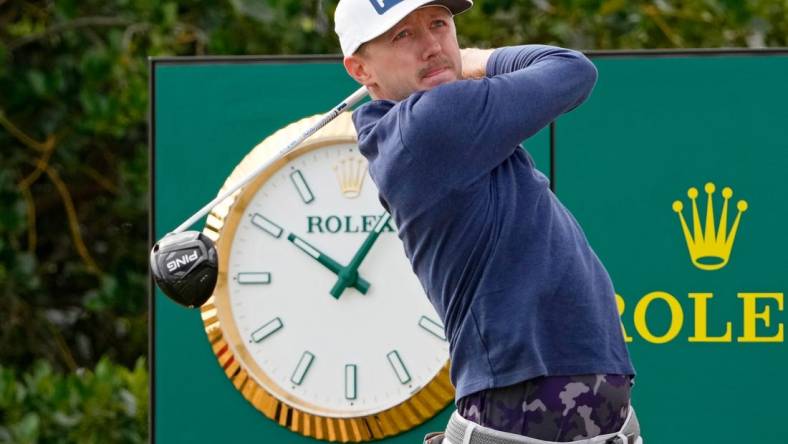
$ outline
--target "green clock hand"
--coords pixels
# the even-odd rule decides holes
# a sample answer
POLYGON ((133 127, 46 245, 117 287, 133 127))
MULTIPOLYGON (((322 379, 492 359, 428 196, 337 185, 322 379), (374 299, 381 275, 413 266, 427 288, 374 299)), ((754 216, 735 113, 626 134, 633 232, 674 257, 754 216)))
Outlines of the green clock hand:
POLYGON ((341 295, 345 288, 352 285, 358 274, 357 270, 360 265, 372 247, 382 231, 389 221, 390 217, 389 213, 385 213, 379 218, 378 222, 364 241, 359 249, 355 254, 350 263, 339 272, 337 281, 330 291, 330 293, 333 297, 338 299, 341 295))
MULTIPOLYGON (((292 243, 308 255, 336 274, 339 274, 343 268, 342 265, 307 242, 291 232, 286 239, 292 243)), ((357 275, 355 281, 348 284, 348 286, 351 286, 359 290, 362 294, 366 294, 370 285, 367 281, 357 275)))

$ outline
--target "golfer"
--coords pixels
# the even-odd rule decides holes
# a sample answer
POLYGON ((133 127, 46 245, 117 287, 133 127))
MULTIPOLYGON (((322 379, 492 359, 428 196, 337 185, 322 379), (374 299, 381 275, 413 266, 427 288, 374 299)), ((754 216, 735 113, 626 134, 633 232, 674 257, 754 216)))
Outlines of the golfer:
MULTIPOLYGON (((589 95, 598 77, 594 65, 579 52, 550 46, 529 45, 488 50, 459 48, 453 16, 471 8, 472 0, 340 0, 334 17, 348 75, 367 87, 373 100, 358 108, 353 114, 360 150, 369 162, 369 173, 379 189, 379 199, 394 218, 413 269, 444 324, 450 345, 451 379, 456 389, 456 409, 445 435, 458 444, 462 434, 487 433, 491 439, 515 437, 523 442, 569 442, 599 437, 585 442, 637 442, 637 420, 630 412, 630 389, 634 372, 622 334, 611 279, 574 218, 551 191, 546 177, 535 169, 533 158, 519 144, 564 113, 578 107, 589 95)), ((425 442, 443 442, 443 435, 430 436, 425 442)))

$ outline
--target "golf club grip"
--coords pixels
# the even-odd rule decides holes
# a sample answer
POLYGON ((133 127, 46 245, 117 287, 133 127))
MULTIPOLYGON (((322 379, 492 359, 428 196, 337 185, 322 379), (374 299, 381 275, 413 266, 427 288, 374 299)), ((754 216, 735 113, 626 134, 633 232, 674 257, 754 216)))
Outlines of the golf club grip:
POLYGON ((295 148, 310 136, 326 125, 344 111, 354 105, 368 95, 367 88, 363 86, 357 90, 325 114, 322 117, 316 124, 309 128, 297 138, 284 147, 268 160, 260 165, 237 183, 219 195, 203 207, 169 234, 180 233, 187 229, 211 211, 210 210, 239 189, 244 186, 269 167, 283 156, 295 148))

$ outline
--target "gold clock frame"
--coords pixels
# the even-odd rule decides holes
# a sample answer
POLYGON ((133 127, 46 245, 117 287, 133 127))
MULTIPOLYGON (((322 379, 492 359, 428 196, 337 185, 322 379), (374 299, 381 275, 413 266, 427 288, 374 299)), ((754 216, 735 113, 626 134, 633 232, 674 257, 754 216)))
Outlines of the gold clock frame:
MULTIPOLYGON (((306 153, 329 144, 358 142, 349 111, 345 112, 310 137, 297 148, 277 161, 250 183, 215 207, 208 216, 203 233, 215 242, 219 260, 218 281, 213 295, 200 309, 206 335, 220 365, 237 390, 259 411, 282 426, 307 437, 336 442, 362 442, 392 436, 416 427, 435 415, 454 399, 454 389, 449 380, 449 360, 445 363, 433 379, 402 403, 377 413, 353 417, 353 412, 333 411, 317 406, 309 406, 311 412, 298 408, 293 404, 306 405, 303 401, 295 399, 272 381, 250 356, 244 346, 230 310, 227 284, 229 252, 233 237, 248 204, 259 188, 277 171, 289 161, 306 153)), ((220 193, 251 171, 262 162, 269 160, 285 145, 319 120, 321 116, 317 115, 302 119, 281 129, 258 144, 237 166, 225 182, 220 193)))

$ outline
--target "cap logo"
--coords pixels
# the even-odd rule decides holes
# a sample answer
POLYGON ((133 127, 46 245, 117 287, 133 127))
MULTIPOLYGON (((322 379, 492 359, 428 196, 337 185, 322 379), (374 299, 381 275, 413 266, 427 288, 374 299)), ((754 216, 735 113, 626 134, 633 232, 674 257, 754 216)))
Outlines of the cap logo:
POLYGON ((404 0, 369 0, 372 5, 375 9, 378 14, 382 15, 387 12, 390 8, 403 1, 404 0))

